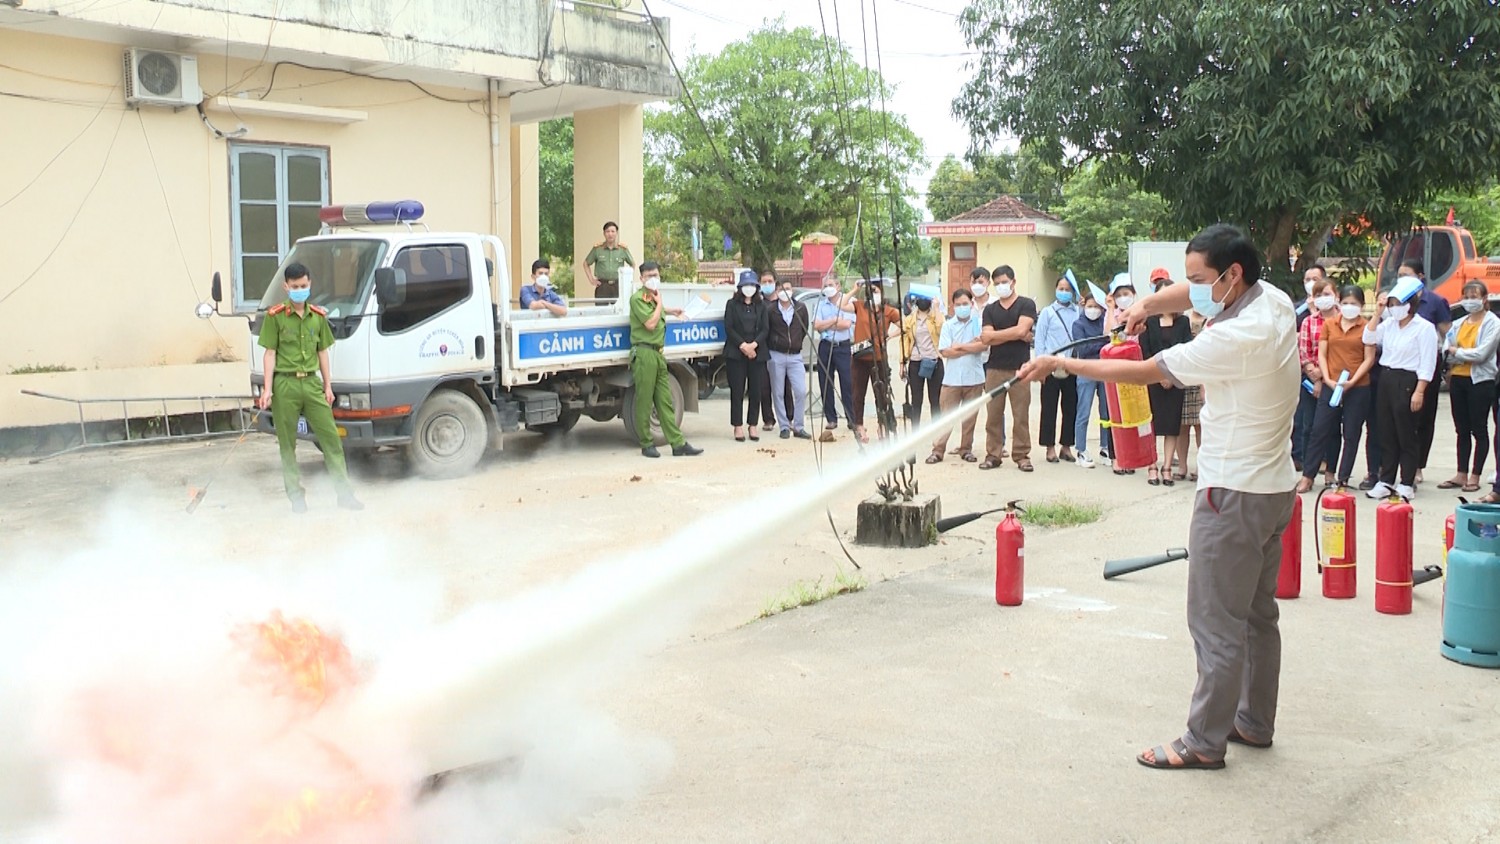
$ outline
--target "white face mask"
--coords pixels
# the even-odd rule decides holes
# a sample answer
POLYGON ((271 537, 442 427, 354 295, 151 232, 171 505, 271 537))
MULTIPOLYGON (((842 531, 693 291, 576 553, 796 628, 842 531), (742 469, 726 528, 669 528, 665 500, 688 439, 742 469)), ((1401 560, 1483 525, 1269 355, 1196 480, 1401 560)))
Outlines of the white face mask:
POLYGON ((981 282, 976 282, 971 285, 972 295, 977 298, 984 296, 988 286, 981 282))
POLYGON ((1471 314, 1478 312, 1482 308, 1484 304, 1482 300, 1474 299, 1464 299, 1460 301, 1460 306, 1467 312, 1471 314))
POLYGON ((829 299, 834 299, 839 293, 839 288, 835 286, 829 285, 822 288, 823 295, 829 299))
POLYGON ((1123 310, 1128 308, 1134 303, 1134 297, 1129 295, 1116 296, 1115 302, 1117 307, 1123 310))
POLYGON ((791 290, 782 290, 777 294, 779 300, 784 303, 790 302, 792 298, 791 290))
POLYGON ((1331 295, 1317 296, 1313 301, 1314 307, 1321 312, 1329 310, 1335 307, 1337 301, 1335 297, 1331 295))
POLYGON ((748 299, 753 297, 756 292, 759 288, 758 285, 745 285, 740 287, 740 291, 744 297, 748 299))
POLYGON ((1305 291, 1308 296, 1311 296, 1315 284, 1315 280, 1305 280, 1304 285, 1305 291))
POLYGON ((1384 318, 1398 321, 1403 320, 1409 315, 1410 308, 1409 304, 1399 304, 1401 305, 1388 306, 1384 312, 1384 318))
POLYGON ((1352 320, 1357 319, 1361 314, 1363 310, 1363 306, 1358 304, 1351 304, 1347 303, 1340 306, 1342 318, 1352 320))
POLYGON ((550 279, 548 275, 544 274, 536 277, 535 282, 536 286, 543 289, 550 287, 550 279))
POLYGON ((874 293, 872 296, 872 301, 873 305, 879 307, 882 303, 882 297, 880 293, 874 293))
POLYGON ((1088 306, 1084 308, 1084 315, 1090 320, 1098 320, 1103 314, 1103 309, 1097 306, 1088 306))
POLYGON ((1013 285, 1005 283, 997 283, 994 288, 994 292, 997 299, 1004 300, 1010 298, 1013 292, 1013 285))
POLYGON ((644 279, 643 284, 645 288, 651 291, 658 291, 660 284, 660 279, 657 277, 652 277, 644 279))

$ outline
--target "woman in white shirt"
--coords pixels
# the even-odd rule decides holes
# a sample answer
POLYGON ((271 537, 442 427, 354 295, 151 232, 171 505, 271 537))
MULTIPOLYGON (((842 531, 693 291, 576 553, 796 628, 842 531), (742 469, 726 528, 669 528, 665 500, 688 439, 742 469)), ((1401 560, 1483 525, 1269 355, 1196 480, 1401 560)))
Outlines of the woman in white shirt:
POLYGON ((1401 278, 1377 304, 1373 328, 1367 324, 1364 334, 1364 343, 1380 345, 1379 363, 1384 369, 1378 383, 1375 407, 1382 459, 1379 480, 1367 494, 1369 498, 1378 499, 1396 495, 1409 500, 1415 496, 1414 481, 1421 461, 1421 442, 1418 433, 1418 423, 1426 386, 1433 377, 1437 356, 1437 334, 1430 322, 1415 314, 1411 301, 1423 284, 1418 278, 1401 278))

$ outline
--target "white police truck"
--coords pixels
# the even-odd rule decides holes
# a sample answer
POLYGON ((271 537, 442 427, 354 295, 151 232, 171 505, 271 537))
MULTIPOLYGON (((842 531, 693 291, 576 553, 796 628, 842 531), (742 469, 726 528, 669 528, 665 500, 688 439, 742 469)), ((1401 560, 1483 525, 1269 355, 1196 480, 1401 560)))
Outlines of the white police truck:
MULTIPOLYGON (((403 448, 414 471, 429 477, 452 477, 471 470, 490 447, 500 448, 502 434, 524 428, 543 433, 567 432, 584 416, 601 423, 620 416, 632 443, 637 442, 634 408, 637 399, 628 365, 630 346, 627 301, 570 307, 566 316, 516 307, 503 244, 493 234, 430 232, 420 223, 421 203, 407 201, 322 208, 322 231, 298 241, 278 267, 251 321, 251 390, 258 396, 264 382, 263 352, 255 342, 267 309, 285 299, 281 281, 285 267, 294 262, 307 266, 312 282, 311 302, 326 309, 336 342, 330 354, 335 420, 347 451, 356 454, 384 447, 403 448)), ((724 342, 723 309, 733 289, 714 285, 662 284, 666 305, 687 309, 684 318, 667 317, 665 347, 677 420, 699 407, 695 364, 720 356, 724 342)), ((262 430, 273 430, 269 412, 260 415, 262 430)), ((661 434, 653 412, 652 432, 661 434)))

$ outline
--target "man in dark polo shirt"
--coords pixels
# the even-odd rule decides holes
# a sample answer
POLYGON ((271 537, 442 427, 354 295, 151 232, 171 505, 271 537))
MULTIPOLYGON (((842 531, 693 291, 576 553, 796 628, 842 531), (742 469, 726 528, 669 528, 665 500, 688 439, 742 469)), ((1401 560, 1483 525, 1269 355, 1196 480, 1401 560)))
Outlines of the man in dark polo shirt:
MULTIPOLYGON (((1006 264, 992 270, 991 302, 983 308, 981 341, 991 346, 985 368, 985 388, 990 390, 1012 377, 1030 358, 1030 336, 1039 314, 1034 300, 1017 294, 1013 269, 1006 264)), ((1030 383, 1018 383, 1008 391, 988 400, 986 417, 986 456, 979 469, 992 469, 1001 466, 1004 443, 1005 402, 1009 400, 1012 417, 1011 455, 1020 471, 1031 472, 1033 468, 1029 456, 1031 441, 1029 426, 1030 383)))

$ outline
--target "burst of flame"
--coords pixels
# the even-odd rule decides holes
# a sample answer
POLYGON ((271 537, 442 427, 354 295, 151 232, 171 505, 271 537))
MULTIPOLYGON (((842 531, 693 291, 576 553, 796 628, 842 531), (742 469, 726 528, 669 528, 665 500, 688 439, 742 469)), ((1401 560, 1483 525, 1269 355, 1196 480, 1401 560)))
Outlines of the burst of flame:
POLYGON ((341 639, 325 632, 308 620, 297 618, 288 619, 278 609, 267 620, 242 631, 241 639, 249 645, 252 654, 262 667, 270 670, 269 679, 276 691, 319 707, 331 696, 354 685, 358 679, 350 652, 341 639))

